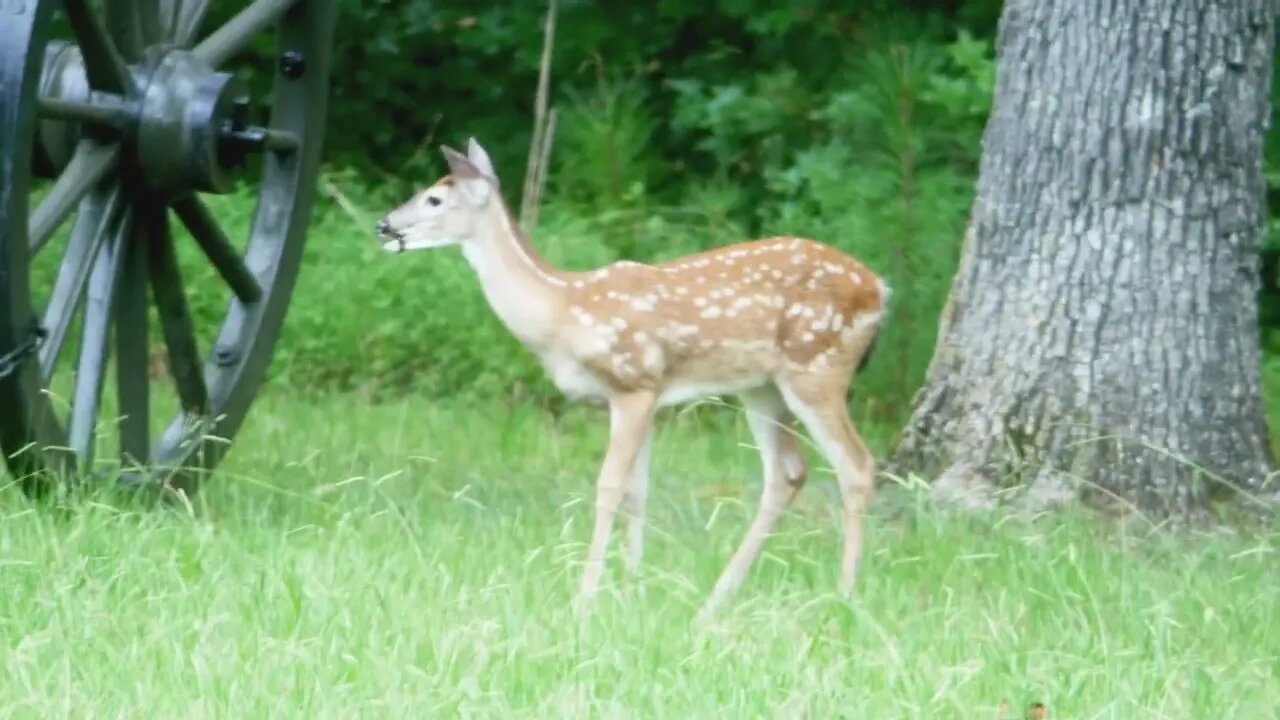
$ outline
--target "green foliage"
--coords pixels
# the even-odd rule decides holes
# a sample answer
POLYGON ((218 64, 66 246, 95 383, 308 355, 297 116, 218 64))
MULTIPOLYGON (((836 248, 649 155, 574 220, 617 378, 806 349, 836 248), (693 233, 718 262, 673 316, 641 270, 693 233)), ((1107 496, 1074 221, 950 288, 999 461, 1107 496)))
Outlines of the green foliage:
MULTIPOLYGON (((798 93, 783 111, 760 113, 790 82, 788 72, 699 90, 721 100, 701 106, 686 98, 681 121, 727 143, 702 145, 731 169, 688 180, 677 204, 658 186, 664 158, 651 148, 657 123, 650 105, 640 101, 635 76, 601 75, 591 91, 573 94, 565 107, 551 194, 534 241, 553 263, 573 270, 594 267, 622 258, 658 261, 748 238, 754 233, 810 235, 856 255, 887 277, 897 296, 889 329, 859 393, 865 408, 887 422, 898 419, 930 356, 937 314, 946 295, 970 201, 978 135, 990 90, 990 46, 963 36, 952 45, 896 44, 870 53, 828 82, 831 91, 798 93), (750 161, 731 155, 733 146, 754 148, 750 161), (785 143, 754 142, 790 133, 785 143), (803 117, 804 132, 789 131, 803 117)), ((490 311, 471 272, 456 251, 389 256, 381 252, 369 231, 378 216, 404 199, 397 184, 371 189, 357 172, 333 170, 321 180, 321 201, 273 374, 276 381, 311 390, 359 388, 371 393, 409 388, 427 395, 511 395, 558 406, 561 400, 532 357, 511 338, 490 311)), ((233 218, 233 232, 248 225, 245 197, 230 197, 216 204, 220 215, 233 218)), ((191 301, 199 317, 212 321, 226 299, 197 288, 191 301)), ((518 176, 499 167, 509 196, 518 176)), ((198 274, 198 253, 183 254, 198 274)))
MULTIPOLYGON (((557 118, 546 203, 534 241, 553 262, 568 268, 595 267, 619 258, 655 261, 764 234, 809 235, 857 256, 886 278, 894 291, 889 328, 856 392, 863 411, 889 424, 898 421, 924 374, 964 233, 995 76, 992 38, 1000 4, 994 0, 840 3, 825 0, 608 3, 601 0, 561 0, 551 86, 557 118)), ((466 264, 452 251, 392 258, 379 253, 370 230, 377 217, 444 170, 437 146, 477 136, 494 157, 509 203, 518 200, 527 156, 545 3, 405 3, 340 1, 327 157, 330 161, 298 287, 271 377, 299 389, 361 388, 371 393, 409 388, 427 395, 513 395, 549 403, 560 402, 538 367, 493 318, 466 264)), ((194 285, 190 301, 208 336, 228 297, 192 246, 179 253, 194 285)), ((1280 226, 1272 219, 1264 248, 1263 324, 1280 324, 1280 226)), ((272 42, 265 38, 239 60, 238 72, 260 86, 270 77, 272 42)), ((245 193, 214 202, 234 235, 247 229, 252 207, 245 193)), ((1280 133, 1272 132, 1266 150, 1273 214, 1280 206, 1280 133)), ((208 24, 227 20, 237 4, 215 4, 208 24)))
POLYGON ((633 207, 646 193, 662 162, 662 157, 654 155, 652 142, 657 122, 643 102, 644 89, 635 78, 607 81, 602 75, 595 86, 588 91, 573 89, 568 92, 564 112, 557 120, 559 129, 555 138, 555 148, 559 157, 551 189, 559 201, 573 203, 587 211, 633 207))

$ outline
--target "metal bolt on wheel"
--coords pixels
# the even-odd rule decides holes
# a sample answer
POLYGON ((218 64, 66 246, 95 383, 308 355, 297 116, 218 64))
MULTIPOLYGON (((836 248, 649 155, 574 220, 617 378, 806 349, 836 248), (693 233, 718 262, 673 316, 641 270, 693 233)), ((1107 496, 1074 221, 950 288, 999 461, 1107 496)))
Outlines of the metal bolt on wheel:
POLYGON ((102 0, 99 13, 85 0, 0 0, 0 452, 28 495, 41 495, 59 480, 106 470, 134 482, 156 483, 191 494, 221 459, 239 429, 265 374, 294 286, 313 200, 327 101, 330 49, 336 8, 332 0, 254 0, 224 25, 200 34, 209 0, 102 0), (188 236, 229 291, 225 314, 212 342, 200 342, 177 257, 188 236), (268 122, 259 126, 249 120, 256 103, 247 87, 219 68, 268 30, 275 32, 277 64, 268 122), (256 212, 241 250, 202 196, 230 191, 251 165, 260 165, 256 212), (154 437, 151 422, 160 383, 171 383, 178 408, 170 424, 154 437), (149 313, 157 316, 169 376, 152 384, 149 313), (33 268, 41 253, 58 262, 54 281, 40 286, 33 268), (103 416, 107 368, 114 358, 114 412, 103 416), (114 423, 118 452, 96 447, 101 426, 114 423), (72 37, 50 37, 59 10, 72 37), (60 259, 54 237, 69 229, 60 259), (171 218, 186 229, 185 236, 171 233, 171 218))

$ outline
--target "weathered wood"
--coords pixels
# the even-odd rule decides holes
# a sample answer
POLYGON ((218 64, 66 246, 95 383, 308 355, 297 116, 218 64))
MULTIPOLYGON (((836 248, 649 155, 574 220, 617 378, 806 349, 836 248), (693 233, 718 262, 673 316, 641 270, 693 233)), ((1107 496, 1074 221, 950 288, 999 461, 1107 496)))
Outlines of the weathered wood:
POLYGON ((998 35, 998 79, 965 247, 926 382, 890 464, 897 471, 915 470, 947 487, 1004 485, 1012 479, 1030 480, 1033 490, 1072 488, 1094 499, 1106 498, 1162 516, 1194 514, 1225 483, 1256 491, 1273 463, 1260 393, 1256 294, 1259 282, 1257 262, 1264 217, 1263 142, 1267 128, 1277 6, 1274 0, 1013 0, 1005 5, 998 35))

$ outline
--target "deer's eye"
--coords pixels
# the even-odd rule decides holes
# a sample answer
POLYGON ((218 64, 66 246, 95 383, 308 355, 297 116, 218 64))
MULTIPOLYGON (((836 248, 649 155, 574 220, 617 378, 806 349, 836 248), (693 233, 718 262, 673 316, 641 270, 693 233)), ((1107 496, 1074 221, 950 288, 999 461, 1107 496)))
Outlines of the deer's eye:
POLYGON ((440 198, 436 196, 427 196, 427 203, 432 206, 439 206, 442 202, 440 198))

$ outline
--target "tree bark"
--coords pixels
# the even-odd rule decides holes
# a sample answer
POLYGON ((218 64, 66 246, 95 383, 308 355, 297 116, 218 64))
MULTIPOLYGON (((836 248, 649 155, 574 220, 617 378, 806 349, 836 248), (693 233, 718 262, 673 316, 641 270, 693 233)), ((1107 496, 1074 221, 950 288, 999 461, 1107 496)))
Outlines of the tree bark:
POLYGON ((1275 39, 1276 0, 1008 0, 1002 13, 997 40, 998 70, 993 109, 987 125, 976 199, 934 357, 889 467, 937 479, 936 489, 1016 484, 1037 492, 1070 488, 1070 497, 1103 498, 1165 517, 1202 512, 1217 486, 1257 491, 1273 464, 1260 389, 1257 301, 1259 251, 1265 215, 1262 163, 1275 39))

